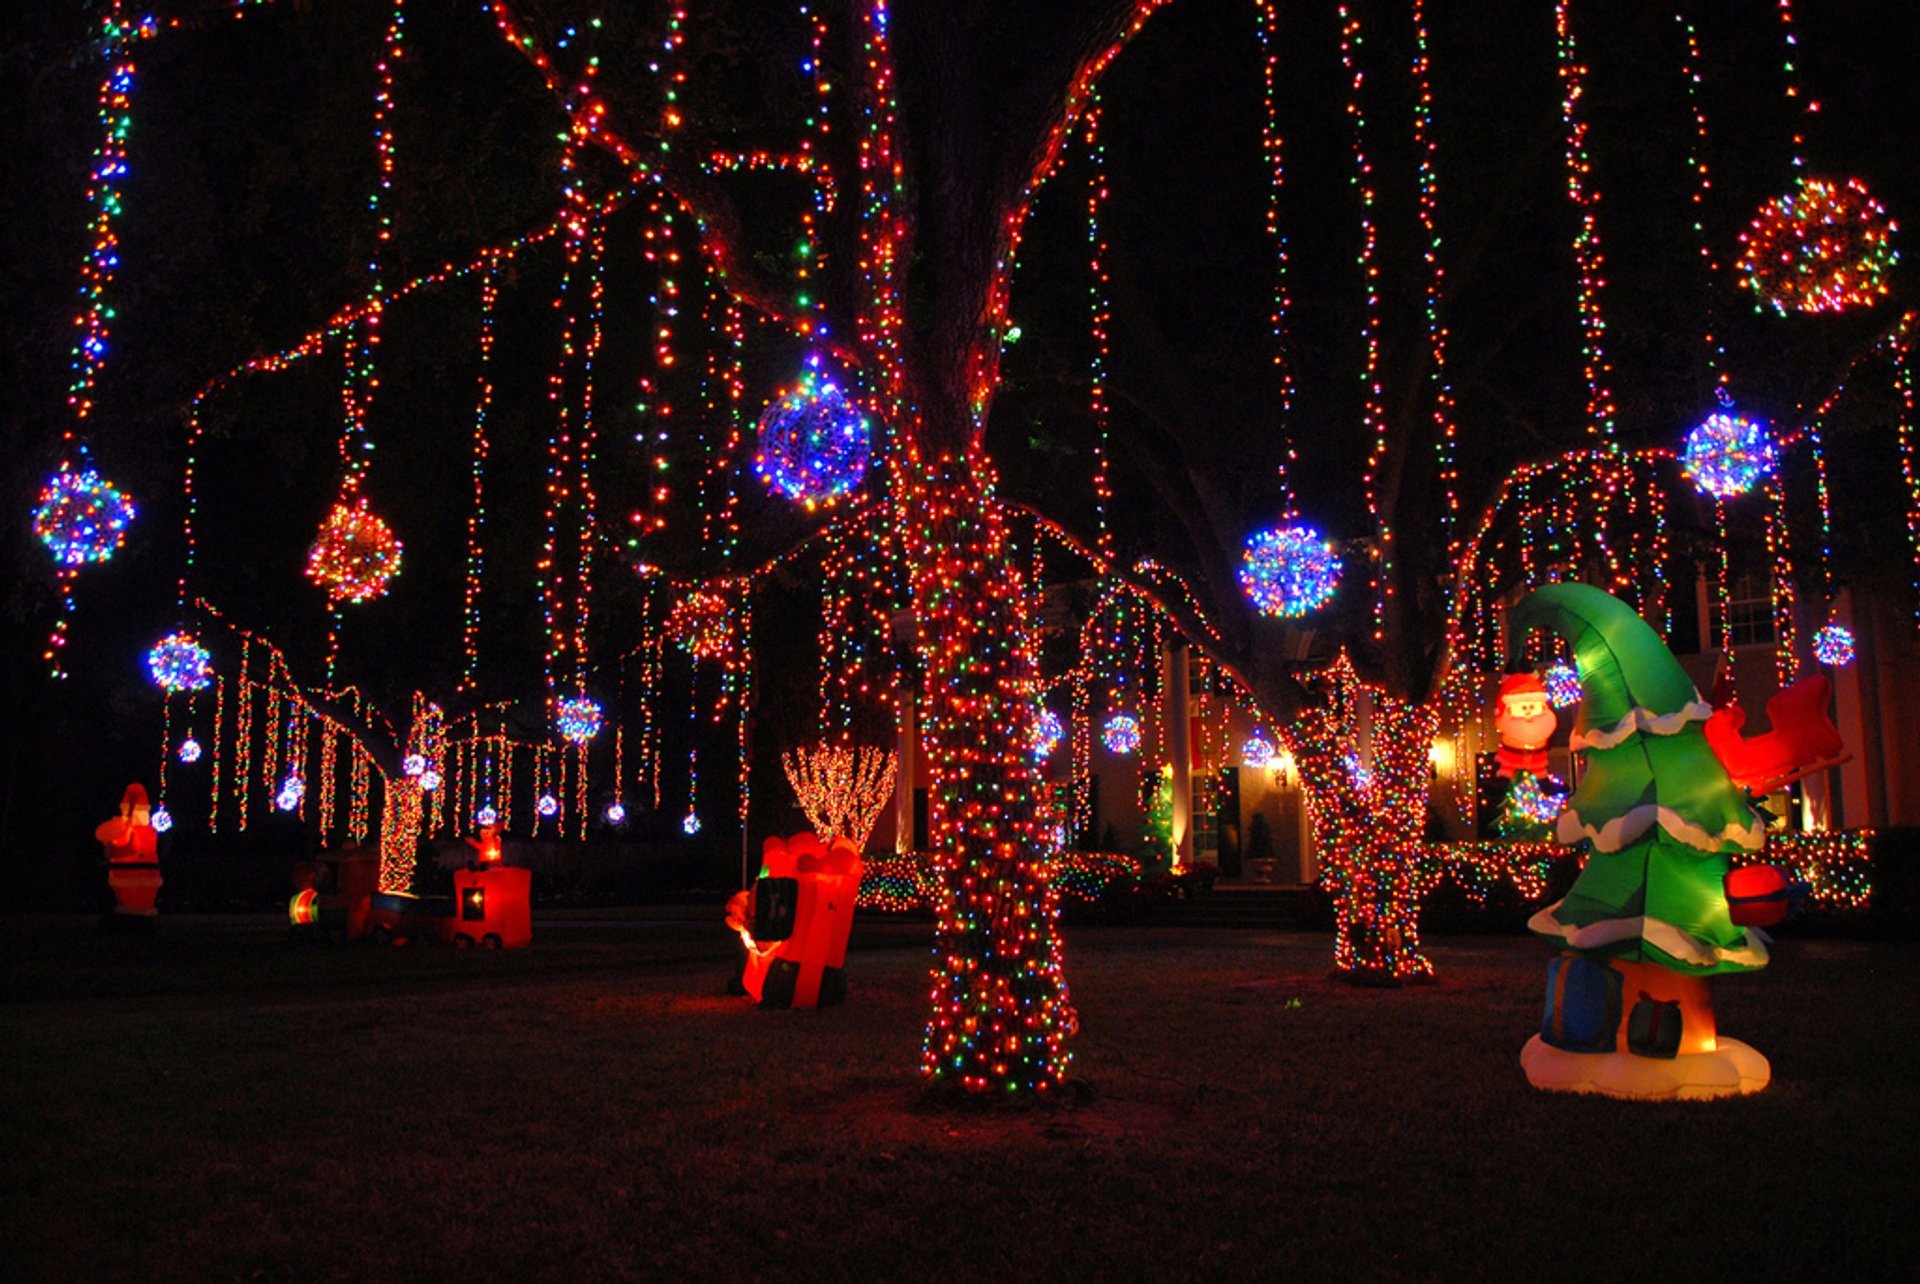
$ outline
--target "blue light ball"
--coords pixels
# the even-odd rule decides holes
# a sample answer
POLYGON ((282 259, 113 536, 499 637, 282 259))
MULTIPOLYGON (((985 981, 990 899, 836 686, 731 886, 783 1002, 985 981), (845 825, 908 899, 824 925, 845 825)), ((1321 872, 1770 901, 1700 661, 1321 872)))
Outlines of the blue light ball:
POLYGON ((683 819, 681 827, 684 833, 689 836, 697 835, 701 831, 702 823, 697 813, 690 811, 683 819))
POLYGON ((591 741, 603 726, 604 716, 601 707, 591 699, 582 695, 558 700, 555 706, 555 727, 562 738, 575 745, 583 745, 591 741))
POLYGON ((1719 500, 1744 495, 1774 470, 1778 454, 1765 425, 1727 412, 1716 412, 1689 432, 1681 462, 1686 473, 1701 491, 1719 500))
POLYGON ((1105 724, 1102 734, 1103 743, 1111 753, 1118 755, 1129 755, 1137 750, 1141 742, 1141 732, 1138 720, 1132 714, 1114 714, 1105 724))
POLYGON ((200 690, 206 688, 212 680, 210 653, 191 636, 183 633, 174 633, 163 638, 151 648, 145 659, 152 681, 169 692, 200 690))
POLYGON ((1565 708, 1578 703, 1581 697, 1581 687, 1578 674, 1574 667, 1562 661, 1548 667, 1541 679, 1550 703, 1556 708, 1565 708))
POLYGON ((108 561, 123 544, 126 530, 136 515, 135 505, 91 468, 76 472, 64 467, 43 486, 33 517, 35 534, 63 566, 72 567, 108 561))
POLYGON ((1245 590, 1261 614, 1290 618, 1301 617, 1325 605, 1335 592, 1341 569, 1335 546, 1310 525, 1297 524, 1258 531, 1247 542, 1238 576, 1245 590))
POLYGON ((1245 741, 1241 748, 1242 765, 1255 768, 1265 768, 1279 753, 1274 743, 1262 733, 1256 732, 1245 741))
POLYGON ((1829 624, 1818 631, 1813 640, 1813 651, 1816 658, 1823 664, 1833 667, 1843 667, 1851 664, 1855 658, 1855 640, 1850 630, 1840 624, 1829 624))
POLYGON ((1051 754, 1066 732, 1059 717, 1052 710, 1042 707, 1039 712, 1032 731, 1032 746, 1035 757, 1044 758, 1051 754))
POLYGON ((870 461, 871 425, 834 382, 812 367, 802 374, 798 387, 771 402, 759 421, 754 469, 757 476, 785 497, 810 507, 833 502, 853 489, 861 482, 870 461))

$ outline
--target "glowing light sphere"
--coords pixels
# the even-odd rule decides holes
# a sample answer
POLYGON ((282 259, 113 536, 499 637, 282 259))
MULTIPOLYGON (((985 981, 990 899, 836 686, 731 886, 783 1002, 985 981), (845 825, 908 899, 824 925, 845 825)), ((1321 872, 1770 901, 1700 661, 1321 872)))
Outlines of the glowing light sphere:
POLYGON ((173 819, 166 808, 162 807, 153 811, 150 816, 149 822, 156 833, 166 833, 173 827, 173 819))
POLYGON ((681 827, 684 833, 689 836, 697 835, 702 827, 702 823, 696 812, 689 811, 683 819, 681 827))
POLYGON ((108 561, 124 542, 125 532, 136 515, 135 505, 91 468, 76 472, 64 467, 43 485, 33 516, 34 533, 62 566, 75 567, 108 561))
POLYGON ((145 660, 153 682, 168 691, 201 690, 210 684, 212 676, 209 652, 187 633, 173 633, 164 637, 150 649, 145 660))
POLYGON ((325 589, 334 602, 365 602, 382 596, 401 567, 402 546, 384 522, 369 510, 363 497, 353 504, 338 503, 330 510, 310 551, 306 572, 309 578, 325 589))
POLYGON ((859 484, 869 464, 871 425, 836 384, 810 362, 797 387, 772 401, 759 419, 754 473, 777 492, 810 508, 820 504, 831 504, 859 484))
POLYGON ((1829 624, 1818 631, 1813 638, 1813 653, 1821 663, 1833 667, 1843 667, 1852 663, 1855 658, 1855 640, 1850 630, 1840 624, 1829 624))
POLYGON ((481 826, 489 826, 497 824, 499 820, 499 815, 496 809, 490 805, 484 805, 475 812, 475 823, 481 826))
POLYGON ((1521 773, 1515 781, 1510 796, 1514 811, 1530 823, 1540 825, 1552 823, 1563 808, 1566 800, 1564 794, 1542 788, 1537 779, 1529 773, 1521 773))
POLYGON ((1556 708, 1564 708, 1577 704, 1581 697, 1581 686, 1579 676, 1574 667, 1564 662, 1557 662, 1547 668, 1540 678, 1546 690, 1549 702, 1556 708))
POLYGON ((616 801, 607 806, 604 814, 607 822, 616 826, 622 824, 626 818, 627 814, 626 810, 620 802, 616 801))
POLYGON ((429 769, 422 772, 418 778, 419 787, 424 791, 432 792, 438 789, 443 781, 440 773, 429 769))
POLYGON ((1258 531, 1248 540, 1238 575, 1241 584, 1261 614, 1291 618, 1303 616, 1325 605, 1335 593, 1340 571, 1339 559, 1333 544, 1310 525, 1298 524, 1258 531))
POLYGON ((583 695, 559 699, 555 706, 555 728, 562 738, 575 745, 586 745, 600 730, 604 722, 603 710, 595 701, 583 695))
POLYGON ((727 601, 718 594, 697 590, 680 599, 670 611, 666 626, 669 636, 679 645, 697 658, 712 659, 723 657, 731 647, 731 614, 727 601))
POLYGON ((1119 755, 1129 755, 1137 750, 1141 742, 1141 731, 1138 720, 1131 714, 1122 713, 1111 716, 1105 723, 1102 732, 1103 743, 1110 752, 1119 755))
POLYGON ((1891 241, 1898 228, 1858 178, 1842 181, 1802 176, 1795 191, 1766 202, 1740 239, 1743 249, 1734 267, 1747 287, 1779 314, 1832 312, 1871 305, 1889 291, 1887 276, 1899 257, 1891 241))
POLYGON ((536 810, 541 817, 551 817, 559 811, 559 803, 553 794, 542 794, 536 802, 536 810))
POLYGON ((1715 412, 1689 432, 1681 461, 1686 474, 1700 490, 1720 500, 1748 493, 1755 484, 1771 474, 1777 464, 1777 450, 1765 425, 1725 412, 1715 412))
POLYGON ((404 774, 409 777, 419 777, 426 771, 427 761, 423 754, 408 754, 402 761, 402 769, 404 774))
POLYGON ((1065 734, 1065 728, 1060 718, 1050 709, 1042 707, 1039 711, 1032 729, 1032 746, 1035 757, 1044 758, 1051 754, 1065 734))
POLYGON ((202 747, 198 741, 190 736, 181 742, 178 748, 177 755, 179 761, 185 764, 191 764, 197 762, 202 755, 202 747))
POLYGON ((304 780, 295 774, 289 774, 282 783, 275 799, 275 805, 280 811, 291 812, 299 808, 304 797, 305 787, 304 780))
POLYGON ((1277 755, 1278 751, 1276 745, 1261 732, 1256 732, 1245 741, 1241 748, 1242 762, 1246 767, 1265 768, 1277 755))

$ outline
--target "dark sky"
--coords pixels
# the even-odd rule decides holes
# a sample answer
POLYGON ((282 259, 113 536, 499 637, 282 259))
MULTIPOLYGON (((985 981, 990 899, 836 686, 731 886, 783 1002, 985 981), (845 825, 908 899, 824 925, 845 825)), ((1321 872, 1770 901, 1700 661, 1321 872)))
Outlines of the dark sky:
MULTIPOLYGON (((119 339, 105 371, 96 453, 145 510, 122 557, 82 578, 69 684, 50 688, 36 658, 54 603, 47 565, 21 519, 9 523, 7 855, 56 826, 27 801, 60 781, 146 769, 154 704, 137 656, 172 621, 183 403, 208 375, 291 340, 356 291, 372 165, 371 68, 385 6, 375 0, 280 5, 143 44, 123 236, 119 339)), ((1120 449, 1115 526, 1145 550, 1176 543, 1139 471, 1169 457, 1208 474, 1248 527, 1272 511, 1277 453, 1266 322, 1271 286, 1253 6, 1245 0, 1179 0, 1119 60, 1106 83, 1117 432, 1156 446, 1120 449)), ((1469 487, 1577 441, 1584 427, 1551 3, 1541 0, 1431 5, 1440 198, 1462 460, 1469 487)), ((1589 84, 1590 137, 1611 279, 1604 297, 1624 439, 1674 441, 1706 406, 1697 339, 1709 292, 1695 271, 1685 156, 1692 142, 1671 5, 1574 4, 1589 84)), ((69 308, 81 258, 96 76, 73 5, 40 3, 12 12, 0 72, 5 141, 0 201, 6 280, 7 512, 27 513, 62 424, 69 308)), ((534 223, 555 206, 558 113, 472 0, 410 3, 411 63, 398 88, 395 276, 534 223)), ((1295 307, 1291 320, 1302 509, 1339 535, 1361 535, 1357 227, 1346 98, 1328 5, 1285 6, 1282 104, 1295 307)), ((348 635, 348 670, 400 692, 457 664, 463 490, 475 360, 473 288, 459 286, 396 313, 386 346, 372 493, 408 541, 408 571, 348 635)), ((203 471, 202 586, 311 662, 321 601, 298 575, 304 547, 333 490, 338 363, 329 356, 300 371, 249 380, 214 405, 203 471)), ((1072 158, 1038 202, 1012 304, 1025 336, 1009 356, 992 430, 1008 491, 1089 519, 1084 161, 1072 158)), ((1915 17, 1904 7, 1801 0, 1802 83, 1823 105, 1805 151, 1815 172, 1859 175, 1903 221, 1914 213, 1915 17)), ((1714 176, 1706 225, 1723 262, 1755 205, 1790 182, 1780 34, 1771 4, 1698 5, 1714 176)), ((539 400, 553 357, 551 252, 516 272, 500 313, 492 516, 501 547, 495 573, 529 591, 545 443, 539 400)), ((1423 343, 1403 7, 1368 4, 1368 149, 1377 169, 1388 395, 1404 397, 1423 343)), ((797 24, 768 5, 696 6, 688 41, 709 102, 754 142, 778 141, 797 111, 797 24)), ((1714 292, 1744 405, 1786 420, 1876 326, 1875 320, 1760 318, 1724 279, 1714 292)), ((637 259, 636 216, 614 223, 602 383, 605 521, 616 525, 644 486, 645 462, 628 451, 652 282, 637 259)), ((502 695, 536 692, 539 634, 522 611, 491 619, 488 678, 502 695)), ((750 224, 771 258, 791 239, 792 187, 746 184, 750 224)), ((798 358, 793 344, 755 335, 749 350, 750 413, 798 358)), ((792 514, 749 495, 748 544, 764 548, 795 529, 792 514)), ((638 74, 644 44, 607 49, 607 81, 638 74)), ((609 594, 603 615, 609 642, 631 625, 633 605, 609 594)))

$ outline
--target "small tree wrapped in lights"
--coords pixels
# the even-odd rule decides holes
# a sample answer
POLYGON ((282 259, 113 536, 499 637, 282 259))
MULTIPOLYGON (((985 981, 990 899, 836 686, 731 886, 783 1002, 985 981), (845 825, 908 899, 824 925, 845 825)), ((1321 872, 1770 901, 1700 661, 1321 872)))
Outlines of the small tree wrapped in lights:
POLYGON ((862 851, 880 812, 891 796, 898 758, 892 750, 822 743, 786 752, 781 758, 784 772, 813 831, 824 842, 836 837, 845 837, 862 851))

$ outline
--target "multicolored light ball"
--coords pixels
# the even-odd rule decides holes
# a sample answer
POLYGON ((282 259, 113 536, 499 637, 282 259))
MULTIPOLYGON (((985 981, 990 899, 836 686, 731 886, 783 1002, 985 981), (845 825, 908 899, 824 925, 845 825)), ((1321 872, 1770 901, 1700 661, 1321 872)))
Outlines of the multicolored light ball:
POLYGON ((689 836, 697 835, 702 827, 702 823, 696 812, 689 811, 683 819, 681 827, 684 833, 689 836))
POLYGON ((1065 735, 1065 728, 1060 718, 1050 709, 1042 707, 1039 711, 1032 729, 1032 747, 1035 757, 1044 758, 1051 754, 1065 735))
POLYGON ((275 799, 275 805, 280 811, 291 812, 299 808, 304 797, 305 781, 296 774, 289 774, 282 783, 275 799))
POLYGON ((1259 531, 1249 538, 1238 574, 1241 584, 1261 614, 1290 618, 1301 617, 1327 604, 1336 590, 1340 569, 1337 551, 1316 529, 1303 523, 1259 531))
POLYGON ((1815 633, 1812 646, 1815 657, 1823 664, 1833 667, 1843 667, 1851 664, 1855 658, 1855 641, 1850 629, 1838 624, 1829 624, 1815 633))
POLYGON ((536 802, 536 811, 542 817, 551 817, 557 813, 559 809, 558 801, 553 794, 542 794, 536 802))
POLYGON ((584 745, 591 741, 603 726, 604 716, 601 707, 593 700, 583 695, 559 699, 555 705, 555 729, 562 738, 575 745, 584 745))
POLYGON ((173 819, 166 808, 162 807, 153 811, 149 818, 150 825, 156 832, 164 834, 173 827, 173 819))
POLYGON ((1795 191, 1766 202, 1741 238, 1743 249, 1734 267, 1747 287, 1779 314, 1830 312, 1871 305, 1889 292, 1888 273, 1899 258, 1891 239, 1899 229, 1858 178, 1841 181, 1802 176, 1795 191))
POLYGON ((497 824, 499 820, 499 815, 497 809, 490 805, 484 805, 475 812, 475 823, 481 826, 489 826, 497 824))
POLYGON ((621 802, 615 801, 606 807, 604 815, 607 823, 618 826, 626 820, 627 812, 621 802))
POLYGON ((403 774, 409 777, 419 777, 426 771, 427 761, 424 755, 415 753, 407 755, 403 758, 402 765, 403 774))
POLYGON ((418 778, 419 787, 423 790, 430 793, 438 789, 443 781, 440 773, 429 769, 422 772, 418 778))
POLYGON ((820 372, 816 361, 811 359, 796 388, 775 399, 764 411, 758 424, 758 448, 754 461, 755 473, 778 493, 809 508, 834 502, 859 484, 869 465, 871 429, 868 419, 849 401, 836 383, 820 372))
POLYGON ((1546 690, 1549 702, 1556 708, 1566 708, 1578 703, 1582 694, 1579 675, 1573 666, 1564 662, 1556 662, 1548 667, 1541 676, 1542 684, 1546 690))
POLYGON ((198 741, 190 736, 182 741, 178 748, 177 753, 178 760, 184 764, 192 764, 198 761, 202 755, 202 747, 198 741))
POLYGON ((1278 754, 1277 746, 1264 733, 1256 732, 1245 741, 1241 748, 1242 765, 1253 768, 1266 768, 1278 754))
POLYGON ((1681 460, 1684 471, 1700 490, 1719 500, 1745 494, 1774 470, 1778 460, 1777 450, 1765 425, 1727 412, 1715 412, 1690 431, 1681 460))
POLYGON ((1122 713, 1111 716, 1105 723, 1102 732, 1102 740, 1109 752, 1118 755, 1129 755, 1137 750, 1141 742, 1141 730, 1138 720, 1131 714, 1122 713))
POLYGON ((1553 822, 1565 805, 1565 795, 1544 789, 1531 773, 1521 772, 1515 780, 1509 797, 1515 812, 1531 824, 1542 825, 1553 822))
POLYGON ((62 566, 75 567, 108 561, 124 542, 125 532, 136 515, 135 505, 91 468, 76 472, 64 467, 42 487, 33 516, 34 533, 62 566))
POLYGON ((153 681, 168 692, 205 689, 212 680, 210 653, 188 634, 174 633, 163 638, 151 648, 146 657, 147 666, 153 681))
POLYGON ((698 659, 715 659, 724 656, 731 646, 731 614, 727 601, 720 595, 704 591, 694 591, 679 600, 670 611, 666 625, 669 637, 698 659))
POLYGON ((330 510, 310 551, 306 573, 310 579, 324 588, 334 602, 365 602, 382 596, 401 567, 402 546, 384 522, 368 509, 364 496, 352 504, 338 503, 330 510))

